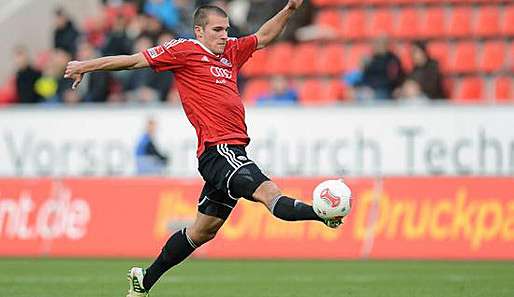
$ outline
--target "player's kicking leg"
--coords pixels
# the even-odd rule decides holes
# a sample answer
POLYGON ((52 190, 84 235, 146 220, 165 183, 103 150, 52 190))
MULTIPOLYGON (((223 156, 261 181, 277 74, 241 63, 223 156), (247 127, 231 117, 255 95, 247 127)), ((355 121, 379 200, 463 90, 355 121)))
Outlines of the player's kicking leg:
POLYGON ((223 224, 225 220, 217 217, 203 214, 199 212, 195 221, 192 226, 181 230, 172 235, 166 243, 161 252, 154 262, 146 269, 138 267, 134 267, 130 269, 128 274, 129 286, 127 297, 143 297, 148 296, 148 292, 162 275, 171 268, 186 259, 194 250, 215 237, 216 234, 223 224))
POLYGON ((331 228, 337 228, 344 222, 343 218, 323 219, 318 216, 314 211, 311 206, 300 201, 286 196, 282 194, 278 186, 273 181, 265 181, 257 188, 253 194, 253 198, 257 201, 265 205, 275 217, 288 221, 314 220, 321 221, 331 228))

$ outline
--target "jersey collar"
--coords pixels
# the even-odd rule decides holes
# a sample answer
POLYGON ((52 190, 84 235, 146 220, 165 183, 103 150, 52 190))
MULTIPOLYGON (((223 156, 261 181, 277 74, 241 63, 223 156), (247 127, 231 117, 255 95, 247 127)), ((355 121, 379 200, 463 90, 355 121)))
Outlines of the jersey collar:
POLYGON ((217 55, 215 54, 202 43, 198 40, 194 39, 188 39, 191 41, 196 44, 197 44, 202 47, 205 51, 212 55, 218 57, 222 55, 217 55))

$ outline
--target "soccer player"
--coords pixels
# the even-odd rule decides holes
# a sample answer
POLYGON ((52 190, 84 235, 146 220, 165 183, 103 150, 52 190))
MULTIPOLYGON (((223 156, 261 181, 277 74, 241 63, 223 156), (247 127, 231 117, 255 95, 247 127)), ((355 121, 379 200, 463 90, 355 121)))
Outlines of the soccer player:
POLYGON ((326 220, 319 218, 310 205, 283 195, 278 186, 262 173, 258 166, 246 156, 245 148, 249 141, 245 121, 245 112, 237 87, 237 76, 239 71, 255 50, 263 48, 272 42, 281 32, 292 14, 302 4, 303 0, 289 0, 286 6, 252 35, 236 39, 227 37, 229 22, 227 14, 221 9, 215 6, 201 6, 194 12, 194 32, 197 39, 177 39, 133 55, 126 55, 106 57, 85 61, 70 61, 65 71, 65 77, 74 79, 73 88, 77 87, 85 73, 96 71, 128 70, 149 67, 158 72, 171 70, 175 73, 177 85, 184 110, 189 120, 196 130, 198 141, 197 153, 200 173, 205 181, 199 200, 197 218, 191 226, 177 232, 170 237, 153 263, 146 269, 134 267, 129 270, 129 288, 128 297, 140 297, 147 296, 150 289, 165 272, 182 261, 203 244, 213 239, 235 206, 240 197, 264 204, 275 217, 288 221, 310 220, 321 221, 333 229, 343 223, 341 218, 326 220))

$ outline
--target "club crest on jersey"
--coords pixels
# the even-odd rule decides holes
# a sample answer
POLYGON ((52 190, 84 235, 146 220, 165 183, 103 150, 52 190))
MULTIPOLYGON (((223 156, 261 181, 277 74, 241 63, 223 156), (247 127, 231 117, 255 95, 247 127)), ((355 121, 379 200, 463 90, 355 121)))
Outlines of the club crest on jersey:
POLYGON ((221 58, 220 62, 228 67, 232 67, 232 66, 231 62, 227 59, 225 58, 221 58))
POLYGON ((164 48, 161 46, 157 46, 152 48, 151 48, 147 50, 148 53, 153 60, 159 56, 164 53, 164 48))

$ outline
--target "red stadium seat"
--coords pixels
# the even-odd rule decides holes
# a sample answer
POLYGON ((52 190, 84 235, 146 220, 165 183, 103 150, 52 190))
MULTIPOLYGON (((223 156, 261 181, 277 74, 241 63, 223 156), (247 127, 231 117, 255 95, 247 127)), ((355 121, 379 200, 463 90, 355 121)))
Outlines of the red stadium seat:
POLYGON ((344 99, 344 85, 342 81, 338 78, 329 81, 327 86, 326 87, 326 97, 330 100, 338 101, 344 99))
POLYGON ((431 57, 438 61, 441 71, 445 73, 449 71, 450 67, 449 66, 449 48, 448 43, 444 42, 433 42, 428 44, 428 50, 431 57))
MULTIPOLYGON (((377 5, 383 5, 390 4, 395 1, 400 1, 398 0, 364 0, 365 4, 370 5, 370 4, 373 5, 379 4, 377 5)), ((411 1, 413 0, 409 0, 411 1)))
POLYGON ((3 86, 0 86, 0 107, 4 105, 7 105, 15 102, 17 98, 16 83, 15 76, 8 78, 3 86))
POLYGON ((337 91, 339 90, 330 90, 330 83, 326 83, 325 81, 318 79, 308 79, 302 82, 300 89, 299 94, 300 101, 302 105, 318 105, 336 102, 341 97, 333 97, 338 96, 337 91))
POLYGON ((479 9, 477 21, 475 24, 474 33, 476 36, 485 37, 489 37, 501 34, 500 33, 500 16, 499 11, 497 7, 490 6, 488 7, 482 7, 479 9))
POLYGON ((291 70, 290 74, 295 75, 310 75, 314 74, 317 69, 317 65, 318 47, 313 43, 303 43, 296 46, 293 51, 291 66, 291 70))
POLYGON ((270 48, 268 55, 268 60, 266 64, 266 74, 289 74, 291 70, 291 58, 293 54, 293 46, 289 43, 279 43, 270 48))
POLYGON ((369 29, 366 36, 372 37, 376 37, 382 35, 389 35, 393 33, 394 20, 390 10, 388 9, 380 9, 374 11, 371 16, 370 25, 369 29))
POLYGON ((268 54, 269 50, 268 48, 264 48, 255 52, 249 60, 245 64, 241 70, 244 75, 249 76, 256 76, 265 75, 266 73, 266 62, 268 58, 268 54))
POLYGON ((322 48, 318 55, 318 68, 316 72, 322 75, 338 75, 342 74, 345 69, 344 57, 344 49, 342 45, 338 44, 332 44, 322 48))
POLYGON ((476 71, 477 67, 476 62, 477 51, 476 50, 475 43, 466 41, 465 42, 461 42, 457 44, 455 48, 454 57, 450 65, 450 72, 461 73, 472 72, 476 71))
POLYGON ((431 38, 444 36, 446 29, 446 23, 445 12, 443 8, 438 7, 434 8, 430 8, 425 10, 425 17, 423 22, 419 31, 420 36, 426 38, 431 38))
POLYGON ((470 36, 471 32, 471 28, 472 12, 471 8, 467 7, 459 7, 453 9, 451 16, 449 28, 447 34, 452 37, 463 37, 470 36))
POLYGON ((508 76, 502 76, 504 77, 499 77, 494 80, 494 94, 496 101, 507 101, 507 100, 511 101, 514 99, 513 88, 513 82, 512 77, 508 76))
POLYGON ((477 77, 469 77, 462 79, 458 88, 457 92, 453 95, 452 99, 457 102, 468 102, 472 103, 475 102, 479 102, 483 100, 483 80, 477 77))
POLYGON ((325 98, 321 98, 323 93, 323 88, 320 81, 317 79, 306 79, 301 85, 299 93, 299 98, 301 103, 307 105, 315 104, 323 100, 325 98))
POLYGON ((367 23, 365 10, 357 9, 352 9, 347 12, 343 19, 342 29, 341 33, 343 39, 361 39, 365 37, 366 32, 366 27, 367 23))
POLYGON ((341 14, 339 10, 335 9, 324 9, 319 12, 318 13, 315 18, 315 23, 320 26, 330 28, 334 30, 334 32, 340 32, 342 24, 341 19, 341 14))
POLYGON ((244 101, 249 104, 254 104, 257 98, 267 93, 270 89, 269 83, 267 79, 252 79, 247 82, 242 95, 244 101))
POLYGON ((492 72, 501 70, 506 60, 505 49, 505 44, 501 41, 495 41, 491 42, 487 42, 484 46, 482 53, 482 57, 479 66, 479 70, 486 72, 492 72))
POLYGON ((510 46, 510 63, 511 69, 510 71, 514 72, 514 40, 510 46))
POLYGON ((338 4, 338 0, 314 0, 312 1, 314 5, 315 6, 319 7, 328 6, 336 5, 338 4))
POLYGON ((346 50, 347 55, 346 56, 345 67, 347 71, 357 70, 362 68, 361 66, 363 65, 364 59, 366 59, 370 52, 370 48, 368 44, 353 44, 350 48, 346 50))
POLYGON ((514 4, 510 4, 506 9, 505 12, 504 19, 502 27, 502 34, 505 36, 514 36, 514 4))
POLYGON ((398 23, 394 32, 394 36, 400 38, 412 38, 419 37, 419 33, 420 15, 415 8, 407 8, 409 9, 404 9, 400 11, 399 19, 398 23))
POLYGON ((412 70, 413 64, 411 56, 411 48, 409 45, 405 44, 406 45, 395 47, 394 51, 399 57, 402 63, 403 69, 408 72, 412 70))
POLYGON ((342 6, 349 5, 362 5, 362 0, 337 0, 337 3, 342 6))

